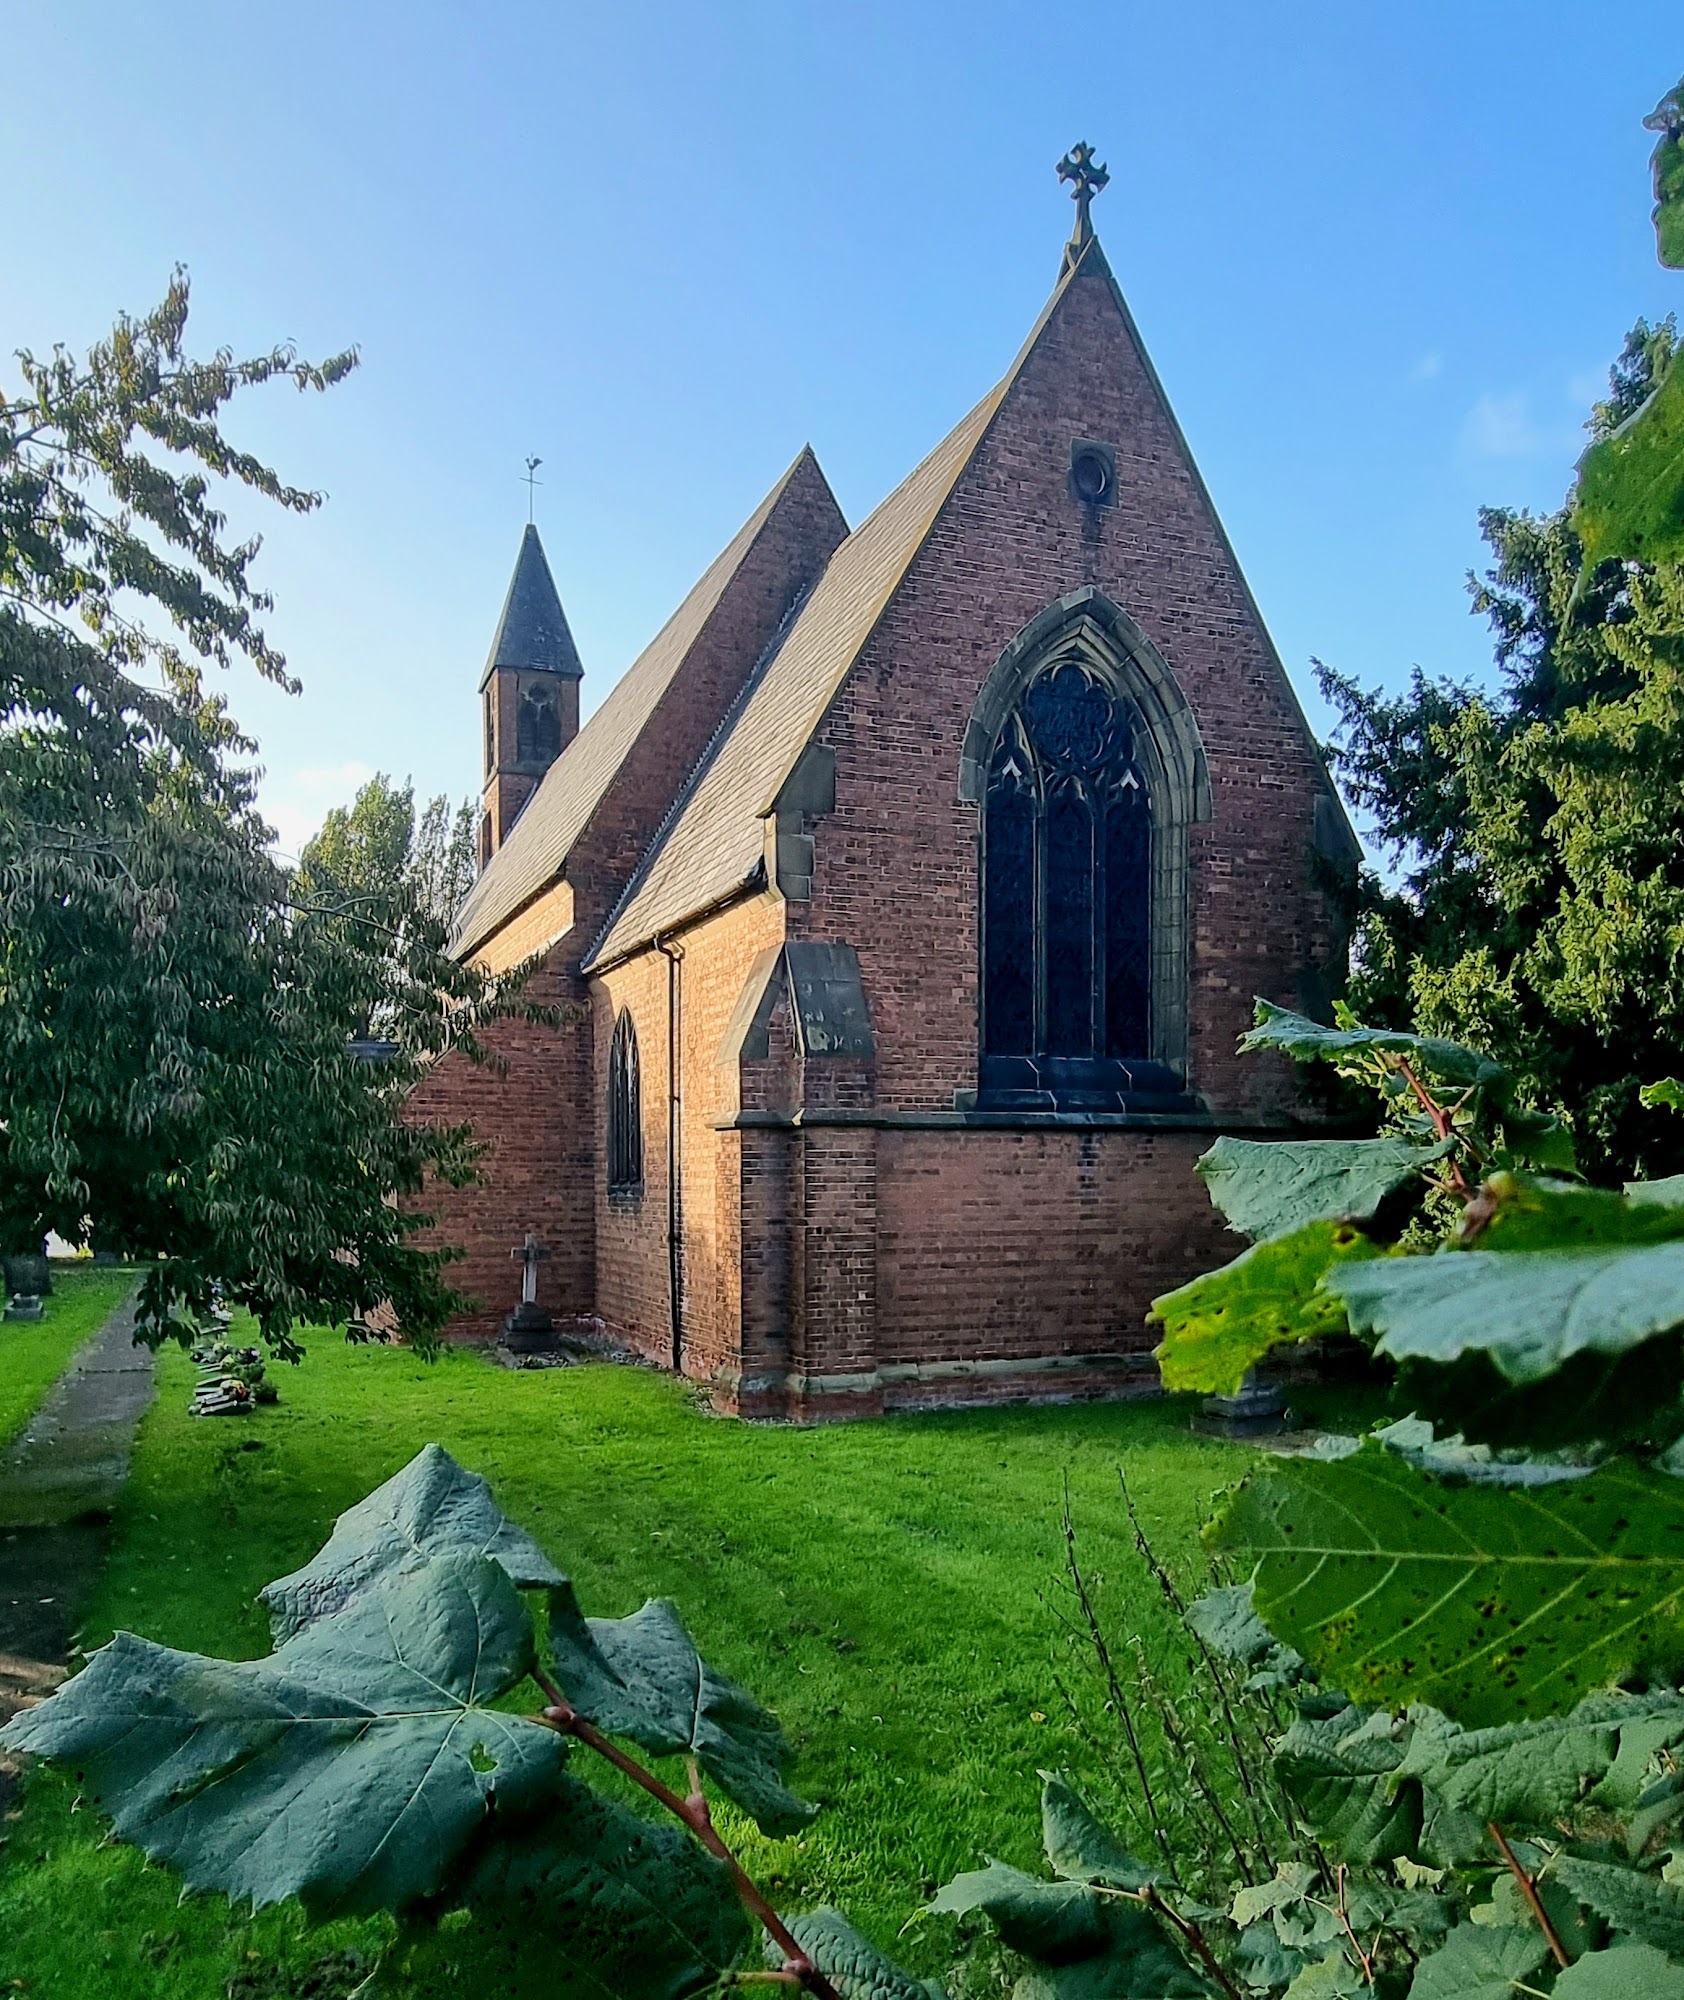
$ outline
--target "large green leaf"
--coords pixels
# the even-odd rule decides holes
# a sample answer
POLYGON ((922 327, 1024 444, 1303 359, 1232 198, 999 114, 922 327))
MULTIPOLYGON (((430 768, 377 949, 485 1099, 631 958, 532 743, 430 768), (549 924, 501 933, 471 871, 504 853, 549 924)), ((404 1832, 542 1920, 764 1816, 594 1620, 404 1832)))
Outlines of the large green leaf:
POLYGON ((1322 1288, 1344 1306, 1354 1331, 1379 1335, 1378 1348, 1395 1359, 1450 1363, 1473 1351, 1485 1354, 1506 1381, 1521 1385, 1541 1382, 1578 1354, 1618 1355, 1684 1322, 1684 1242, 1669 1242, 1626 1248, 1534 1252, 1518 1255, 1473 1251, 1330 1265, 1322 1288))
POLYGON ((1344 1223, 1321 1221, 1253 1246, 1232 1262, 1154 1300, 1147 1318, 1162 1322, 1166 1333, 1157 1353, 1165 1389, 1227 1394, 1237 1390, 1247 1371, 1277 1346, 1343 1331, 1347 1322, 1343 1304, 1316 1286, 1330 1269, 1380 1256, 1374 1243, 1344 1223))
POLYGON ((1595 1694, 1566 1715, 1476 1730, 1463 1729, 1430 1710, 1412 1711, 1413 1727, 1398 1779, 1411 1777, 1478 1828, 1493 1819, 1511 1827, 1546 1829, 1571 1820, 1578 1808, 1635 1801, 1640 1786, 1621 1771, 1611 1790, 1608 1784, 1618 1765, 1635 1764, 1634 1780, 1659 1751, 1684 1742, 1684 1697, 1668 1692, 1650 1695, 1595 1694))
POLYGON ((1684 1483, 1619 1460, 1586 1479, 1517 1494, 1438 1481, 1373 1445, 1340 1462, 1285 1461, 1246 1482, 1208 1533, 1214 1547, 1255 1562, 1256 1606, 1269 1628, 1305 1654, 1323 1680, 1368 1703, 1426 1702, 1472 1727, 1560 1710, 1595 1689, 1641 1675, 1674 1676, 1684 1665, 1684 1483))
POLYGON ((438 1891, 457 1856, 492 1812, 530 1808, 553 1788, 565 1754, 561 1738, 529 1721, 490 1708, 531 1669, 533 1633, 525 1605, 503 1569, 484 1558, 444 1558, 376 1586, 331 1618, 310 1625, 264 1660, 238 1663, 209 1659, 120 1634, 51 1700, 18 1716, 0 1736, 5 1747, 51 1757, 82 1770, 111 1813, 117 1834, 178 1869, 190 1887, 219 1889, 259 1907, 296 1894, 320 1912, 394 1909, 438 1891))
POLYGON ((1256 1002, 1255 1026, 1242 1037, 1242 1050, 1278 1049, 1301 1061, 1326 1060, 1349 1066, 1378 1056, 1394 1056, 1409 1061, 1424 1078, 1465 1088, 1476 1086, 1495 1090, 1499 1096, 1508 1083, 1508 1073, 1490 1057, 1447 1040, 1406 1032, 1359 1026, 1332 1028, 1260 998, 1256 1002))
POLYGON ((1684 1426, 1684 1337, 1674 1332, 1649 1340, 1623 1354, 1579 1353, 1538 1383, 1518 1387, 1501 1374, 1488 1353, 1473 1351, 1451 1364, 1414 1360, 1399 1364, 1395 1400, 1492 1447, 1535 1453, 1563 1447, 1610 1446, 1625 1442, 1660 1448, 1684 1426))
MULTIPOLYGON (((1550 1959, 1549 1948, 1537 1927, 1479 1925, 1468 1923, 1455 1928, 1442 1948, 1420 1962, 1409 1990, 1410 2000, 1514 2000, 1518 1987, 1533 1983, 1550 1959)), ((1634 2000, 1637 1988, 1627 1999, 1634 2000)))
POLYGON ((1252 1585, 1216 1586, 1187 1606, 1186 1623, 1213 1653, 1252 1670, 1251 1685, 1292 1686, 1301 1679, 1306 1665, 1301 1655, 1278 1642, 1255 1612, 1252 1585))
POLYGON ((931 1913, 961 1915, 980 1911, 987 1915, 1008 1947, 1054 1965, 1091 1957, 1105 1949, 1108 1938, 1105 1897, 1082 1880, 1048 1882, 996 1861, 983 1870, 963 1873, 944 1886, 928 1906, 931 1913))
POLYGON ((777 1720, 742 1688, 712 1668, 700 1656, 675 1607, 666 1600, 651 1600, 636 1613, 617 1621, 582 1617, 570 1589, 552 1592, 550 1630, 557 1680, 570 1703, 588 1720, 609 1733, 627 1736, 653 1754, 693 1753, 709 1776, 769 1834, 793 1833, 810 1822, 817 1810, 787 1789, 780 1776, 790 1752, 777 1720))
MULTIPOLYGON (((1553 1989, 1554 2000, 1684 2000, 1684 1966, 1671 1961, 1649 1944, 1621 1944, 1599 1951, 1589 1952, 1561 1973, 1553 1989)), ((1419 1991, 1419 1983, 1412 1991, 1412 2000, 1419 1991)))
MULTIPOLYGON (((806 1954, 842 1996, 842 2000, 947 2000, 946 1990, 934 1982, 918 1981, 895 1965, 838 1912, 825 1906, 787 1920, 788 1928, 806 1954)), ((769 1952, 775 1963, 781 1955, 769 1952)))
POLYGON ((1364 1867, 1400 1859, 1421 1860, 1422 1804, 1419 1788, 1393 1782, 1408 1743, 1408 1725, 1383 1712, 1350 1706, 1328 1717, 1301 1716, 1281 1739, 1273 1759, 1277 1777, 1325 1847, 1341 1859, 1364 1867))
POLYGON ((1162 1881, 1162 1876, 1140 1862, 1122 1846, 1061 1775, 1043 1774, 1042 1813, 1043 1841, 1047 1859, 1056 1874, 1068 1880, 1131 1892, 1162 1881))
POLYGON ((533 1539, 503 1516, 483 1478, 464 1469, 437 1443, 427 1445, 408 1465, 339 1517, 327 1543, 306 1566, 266 1586, 259 1594, 270 1615, 275 1644, 280 1644, 315 1620, 339 1610, 390 1575, 439 1556, 484 1556, 498 1562, 520 1587, 559 1587, 567 1580, 533 1539))
POLYGON ((1550 1874, 1579 1900, 1624 1935, 1684 1962, 1684 1889, 1633 1868, 1565 1855, 1553 1861, 1550 1874))
POLYGON ((1582 541, 1587 567, 1615 558, 1655 564, 1677 561, 1684 555, 1684 369, 1674 360, 1649 399, 1612 434, 1589 447, 1580 461, 1572 524, 1582 541))
POLYGON ((1223 1136, 1196 1162, 1215 1206, 1235 1230, 1256 1240, 1277 1236, 1320 1220, 1367 1221, 1391 1193, 1421 1176, 1425 1168, 1451 1150, 1449 1142, 1426 1148, 1398 1138, 1258 1142, 1223 1136))
POLYGON ((1684 1110, 1684 1080, 1674 1077, 1668 1077, 1642 1087, 1639 1092, 1640 1102, 1647 1108, 1670 1108, 1684 1110))
POLYGON ((1493 1174, 1481 1187, 1474 1212, 1479 1218, 1478 1249, 1521 1253, 1659 1243, 1684 1238, 1684 1213, 1675 1212, 1664 1200, 1644 1200, 1631 1195, 1528 1174, 1504 1172, 1493 1174))
POLYGON ((1004 1943, 1037 1963, 1014 1987, 1014 2000, 1166 2000, 1207 1995, 1212 1989, 1169 1942, 1156 1918, 1143 1906, 1071 1880, 1048 1883, 995 1861, 989 1868, 958 1876, 927 1906, 932 1913, 987 1915, 1004 1943))
POLYGON ((479 1925, 526 1939, 541 1934, 560 1988, 603 1994, 606 2000, 681 2000, 711 1990, 721 1974, 740 1963, 754 1938, 727 1868, 678 1827, 655 1824, 562 1775, 553 1808, 541 1819, 500 1827, 481 1851, 461 1887, 479 1925))

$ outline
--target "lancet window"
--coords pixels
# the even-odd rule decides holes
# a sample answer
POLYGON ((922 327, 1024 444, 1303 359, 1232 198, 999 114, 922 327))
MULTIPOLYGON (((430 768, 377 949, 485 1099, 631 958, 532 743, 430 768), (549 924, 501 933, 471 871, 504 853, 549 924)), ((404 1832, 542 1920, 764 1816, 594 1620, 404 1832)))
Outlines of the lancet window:
POLYGON ((517 711, 517 761, 522 764, 550 764, 560 752, 560 722, 554 697, 550 690, 530 687, 522 690, 517 711))
POLYGON ((641 1191, 644 1173, 639 1054, 635 1028, 629 1012, 622 1011, 615 1025, 610 1047, 608 1083, 608 1186, 611 1194, 630 1195, 641 1191))

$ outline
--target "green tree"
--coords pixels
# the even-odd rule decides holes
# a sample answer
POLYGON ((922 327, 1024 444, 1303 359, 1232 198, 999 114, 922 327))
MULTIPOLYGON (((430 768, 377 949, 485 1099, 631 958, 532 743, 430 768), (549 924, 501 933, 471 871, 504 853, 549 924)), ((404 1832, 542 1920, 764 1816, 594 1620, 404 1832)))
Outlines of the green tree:
MULTIPOLYGON (((1389 698, 1322 667, 1322 689, 1341 717, 1333 756, 1343 787, 1375 828, 1393 866, 1393 881, 1365 881, 1352 998, 1359 1014, 1477 1043, 1509 1064, 1531 1102, 1572 1112, 1585 1168, 1600 1178, 1684 1169, 1684 1120, 1638 1102, 1641 1080, 1673 1070, 1684 1035, 1684 699, 1684 567, 1586 561, 1568 509, 1547 516, 1488 508, 1480 520, 1494 563, 1469 589, 1494 630, 1498 679, 1486 690, 1415 675, 1406 694, 1389 698)), ((1678 345, 1673 320, 1633 327, 1588 426, 1595 438, 1618 431, 1669 371, 1678 345)))
POLYGON ((475 833, 477 813, 472 799, 464 799, 453 807, 447 796, 441 793, 430 800, 418 818, 413 849, 418 895, 450 929, 474 881, 477 870, 475 833))
POLYGON ((478 1053, 477 1026, 509 1001, 442 953, 443 925, 406 896, 370 912, 320 889, 300 896, 255 805, 251 750, 203 675, 241 659, 270 682, 297 688, 260 624, 269 602, 250 577, 257 539, 234 540, 216 498, 230 481, 297 513, 320 502, 223 437, 221 413, 236 394, 279 379, 323 391, 350 372, 353 354, 307 364, 287 346, 248 360, 187 354, 188 283, 179 272, 156 311, 118 324, 86 357, 20 355, 22 390, 0 398, 0 1235, 18 1245, 53 1227, 73 1241, 93 1236, 159 1259, 142 1293, 142 1326, 154 1337, 187 1331, 180 1308, 202 1312, 214 1284, 251 1309, 282 1352, 299 1320, 342 1321, 389 1300, 406 1329, 424 1341, 453 1309, 439 1254, 413 1245, 422 1218, 390 1197, 419 1195, 430 1174, 459 1179, 472 1171, 466 1132, 405 1123, 405 1097, 417 1076, 448 1047, 478 1053), (350 1041, 376 1017, 393 1044, 388 1061, 361 1060, 350 1041))
POLYGON ((458 906, 472 880, 472 805, 465 803, 454 809, 442 793, 429 802, 417 827, 412 782, 400 788, 378 772, 358 790, 352 805, 333 808, 301 854, 295 887, 300 907, 309 922, 330 927, 341 949, 370 954, 371 989, 356 1027, 359 1038, 388 1037, 416 998, 409 991, 411 970, 424 979, 432 976, 432 961, 445 952, 458 906), (377 990, 383 972, 391 990, 377 990))

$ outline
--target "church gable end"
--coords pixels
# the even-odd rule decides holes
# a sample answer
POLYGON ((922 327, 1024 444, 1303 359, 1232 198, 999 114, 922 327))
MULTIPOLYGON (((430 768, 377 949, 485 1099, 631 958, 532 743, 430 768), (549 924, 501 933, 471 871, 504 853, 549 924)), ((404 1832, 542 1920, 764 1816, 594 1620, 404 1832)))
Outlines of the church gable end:
POLYGON ((792 931, 847 940, 857 948, 883 1049, 878 1081, 882 1109, 1139 1109, 1226 1115, 1267 1110, 1270 1084, 1238 1066, 1232 1053, 1257 991, 1297 1003, 1339 955, 1335 919, 1316 889, 1311 849, 1344 824, 1306 724, 1097 242, 1091 241, 1067 273, 924 537, 836 693, 813 741, 835 756, 835 811, 802 821, 813 842, 811 900, 790 906, 792 931), (1019 925, 1020 977, 1010 1049, 989 1046, 986 851, 993 777, 1024 786, 1017 815, 997 792, 997 862, 1017 844, 1019 881, 995 907, 996 922, 1019 925), (1028 712, 1041 702, 1051 729, 1058 691, 1106 709, 1092 745, 1055 755, 1028 712), (1124 950, 1151 904, 1139 982, 1149 997, 1146 1025, 1128 1021, 1124 950), (1143 850, 1148 888, 1106 911, 1131 838, 1143 850), (1070 1051, 1092 1059, 1146 1058, 1138 1075, 1059 1072, 1070 1051), (1128 834, 1124 809, 1136 785, 1149 806, 1149 831, 1128 834), (1023 753, 1011 779, 1013 731, 1023 753))

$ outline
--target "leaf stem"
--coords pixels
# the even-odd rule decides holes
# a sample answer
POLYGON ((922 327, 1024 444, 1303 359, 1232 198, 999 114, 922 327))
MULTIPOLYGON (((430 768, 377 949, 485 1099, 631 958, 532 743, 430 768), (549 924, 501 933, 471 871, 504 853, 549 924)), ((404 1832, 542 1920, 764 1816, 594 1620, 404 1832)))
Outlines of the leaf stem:
POLYGON ((812 1961, 715 1829, 705 1796, 700 1793, 698 1772, 692 1760, 692 1784, 697 1788, 688 1800, 677 1794, 574 1710, 551 1677, 537 1669, 532 1675, 550 1704, 537 1720, 561 1734, 571 1736, 600 1755, 682 1822, 713 1855, 727 1866, 740 1900, 786 1956, 785 1971, 819 2000, 841 2000, 841 1996, 812 1961))
MULTIPOLYGON (((1440 1140, 1448 1141, 1456 1138, 1453 1113, 1444 1107, 1426 1090, 1408 1059, 1399 1057, 1398 1069, 1432 1122, 1440 1140)), ((1452 1192, 1465 1202, 1469 1197, 1469 1190, 1457 1159, 1452 1154, 1447 1163, 1452 1192)))
POLYGON ((1230 2000, 1243 2000, 1239 1991, 1214 1955, 1197 1924, 1181 1916, 1150 1884, 1139 1892, 1140 1900, 1170 1922, 1196 1954, 1230 2000))
POLYGON ((1559 1966, 1565 1969, 1571 1962, 1542 1904, 1533 1878, 1523 1869, 1498 1824, 1490 1820, 1488 1828, 1505 1862, 1511 1871, 1559 1966))

